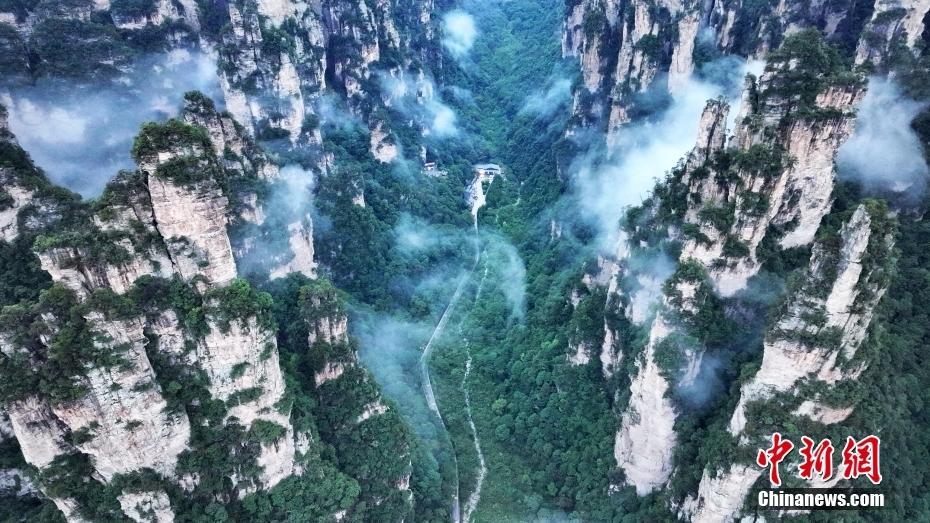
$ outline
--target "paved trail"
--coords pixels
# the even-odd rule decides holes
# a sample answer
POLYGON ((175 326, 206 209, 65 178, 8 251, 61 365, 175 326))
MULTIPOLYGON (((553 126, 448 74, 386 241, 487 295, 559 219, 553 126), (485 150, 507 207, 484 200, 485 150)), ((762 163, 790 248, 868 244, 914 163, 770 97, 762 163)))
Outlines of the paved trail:
MULTIPOLYGON (((471 268, 461 276, 454 292, 422 352, 419 361, 419 367, 424 395, 429 408, 437 417, 443 431, 451 443, 449 434, 436 399, 430 376, 429 359, 433 350, 434 342, 441 337, 454 310, 462 295, 467 283, 477 267, 481 258, 481 254, 477 215, 484 202, 474 202, 472 210, 475 254, 471 268)), ((480 466, 475 491, 470 494, 466 504, 464 522, 468 523, 479 501, 482 487, 487 470, 471 411, 467 385, 467 380, 471 366, 471 357, 469 351, 463 383, 467 419, 474 437, 474 443, 479 458, 480 466)), ((454 471, 454 492, 452 502, 451 515, 453 523, 462 523, 460 496, 460 480, 456 453, 453 447, 452 452, 454 471)), ((486 265, 476 296, 476 301, 481 292, 488 270, 486 265)))

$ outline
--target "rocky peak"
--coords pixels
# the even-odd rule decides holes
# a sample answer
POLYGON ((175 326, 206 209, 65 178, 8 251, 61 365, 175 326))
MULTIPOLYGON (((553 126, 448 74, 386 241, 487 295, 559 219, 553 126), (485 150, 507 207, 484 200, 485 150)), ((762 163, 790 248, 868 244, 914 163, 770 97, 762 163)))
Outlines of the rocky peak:
POLYGON ((565 13, 562 35, 562 56, 578 58, 583 80, 574 90, 573 125, 607 128, 610 144, 617 130, 628 123, 636 107, 638 94, 647 89, 657 89, 675 96, 707 57, 732 55, 763 60, 780 48, 783 40, 812 29, 842 46, 845 53, 854 53, 856 64, 870 63, 883 69, 890 55, 901 49, 917 56, 924 27, 924 19, 930 7, 926 1, 883 0, 876 2, 870 20, 861 20, 862 7, 833 2, 774 2, 763 10, 754 4, 729 0, 706 2, 656 2, 636 1, 624 3, 611 1, 581 0, 570 3, 565 13), (849 49, 846 41, 859 38, 857 50, 849 49))
POLYGON ((629 404, 622 414, 620 427, 615 437, 614 456, 618 466, 624 470, 627 484, 634 486, 638 495, 644 496, 665 484, 672 472, 672 455, 678 438, 674 428, 677 413, 668 395, 671 386, 656 362, 656 351, 659 345, 670 336, 673 330, 661 313, 653 321, 645 351, 637 366, 637 372, 630 386, 631 396, 629 404))
MULTIPOLYGON (((895 225, 884 204, 868 200, 854 209, 838 232, 824 234, 814 246, 809 266, 800 284, 789 292, 778 316, 765 337, 762 364, 754 376, 741 387, 739 401, 730 421, 729 430, 742 446, 751 447, 777 429, 767 425, 773 421, 753 418, 753 408, 765 406, 767 412, 780 412, 786 417, 775 422, 777 427, 789 426, 797 416, 825 425, 841 422, 852 413, 855 405, 828 399, 844 382, 857 379, 868 362, 856 354, 866 336, 875 307, 885 291, 893 258, 890 253, 895 225), (801 390, 821 390, 818 394, 804 395, 801 390)), ((736 462, 727 469, 720 468, 713 474, 705 470, 696 497, 688 499, 682 506, 683 514, 697 522, 732 521, 741 509, 744 498, 763 471, 751 464, 736 462)))
MULTIPOLYGON (((760 266, 755 252, 765 236, 780 230, 779 244, 786 248, 810 243, 824 215, 828 212, 835 175, 834 161, 838 149, 851 133, 854 125, 854 109, 864 95, 865 88, 861 79, 843 72, 825 72, 823 62, 834 63, 829 50, 803 34, 786 40, 785 48, 774 53, 761 78, 747 77, 733 139, 730 145, 698 167, 693 151, 682 177, 689 187, 684 230, 686 238, 682 256, 697 259, 708 268, 718 291, 729 296, 742 288, 760 266), (820 60, 800 60, 799 55, 812 47, 822 55, 820 60)), ((705 139, 707 125, 720 119, 719 110, 704 110, 698 145, 705 139)))
POLYGON ((886 69, 885 62, 894 57, 894 53, 903 48, 906 52, 917 53, 917 45, 924 33, 926 16, 930 10, 930 3, 925 0, 876 0, 871 17, 864 29, 856 49, 855 60, 856 65, 868 64, 879 69, 886 69))
POLYGON ((723 150, 727 139, 727 133, 726 124, 730 109, 729 104, 721 99, 708 101, 702 113, 698 126, 698 133, 695 146, 688 156, 687 163, 689 170, 693 170, 710 159, 723 150))
MULTIPOLYGON (((673 472, 672 457, 677 439, 674 428, 678 412, 669 395, 673 387, 687 387, 700 370, 705 342, 692 337, 700 311, 744 288, 761 266, 756 252, 765 237, 772 233, 784 248, 809 243, 830 207, 836 151, 852 130, 853 110, 864 92, 861 80, 838 68, 835 56, 818 40, 804 33, 788 39, 782 48, 773 53, 762 78, 748 77, 733 140, 727 143, 728 104, 720 100, 709 100, 701 116, 695 148, 656 190, 657 204, 665 214, 676 216, 669 223, 656 225, 658 231, 666 230, 683 244, 675 273, 664 284, 664 294, 653 300, 660 309, 651 320, 648 342, 632 378, 630 401, 623 412, 615 446, 615 457, 627 480, 641 496, 662 486, 673 472)), ((641 280, 633 268, 623 277, 641 280)), ((642 220, 652 220, 644 210, 642 220)), ((629 250, 643 247, 634 243, 629 250)))
POLYGON ((186 104, 182 116, 185 121, 196 128, 205 130, 212 145, 213 156, 222 168, 218 175, 222 194, 227 198, 226 213, 230 234, 230 240, 237 263, 245 263, 247 272, 263 272, 276 279, 295 271, 314 278, 316 268, 312 233, 313 225, 306 203, 312 198, 309 193, 312 182, 312 172, 296 168, 282 177, 279 168, 232 117, 229 113, 217 112, 211 100, 196 91, 185 94, 186 104), (279 242, 280 236, 286 236, 286 242, 279 242))
POLYGON ((208 134, 214 155, 222 162, 225 169, 239 172, 243 175, 250 175, 266 180, 274 180, 278 174, 278 168, 265 153, 248 138, 243 127, 228 113, 221 113, 217 111, 212 100, 201 93, 194 91, 185 94, 185 105, 182 115, 183 120, 189 124, 204 129, 208 134))
MULTIPOLYGON (((4 390, 12 427, 26 462, 43 471, 48 468, 63 470, 76 460, 87 459, 95 477, 92 482, 109 482, 117 476, 148 468, 170 476, 174 472, 180 453, 186 450, 191 426, 185 413, 170 413, 146 351, 142 319, 125 310, 119 298, 99 291, 85 301, 60 284, 44 292, 38 303, 5 308, 0 316, 6 371, 15 370, 20 381, 16 388, 4 390)), ((50 495, 70 519, 77 519, 75 501, 50 495)), ((40 489, 47 489, 54 484, 41 475, 40 489)))
POLYGON ((251 0, 240 0, 229 3, 230 30, 223 35, 224 45, 221 49, 220 60, 227 65, 222 67, 221 80, 227 107, 234 116, 250 133, 263 138, 289 138, 292 143, 319 144, 319 130, 308 124, 314 99, 325 86, 324 72, 327 65, 324 50, 324 36, 319 12, 303 4, 290 5, 279 2, 255 2, 251 0), (285 19, 292 20, 293 24, 283 25, 285 19))
MULTIPOLYGON (((44 269, 78 293, 88 293, 97 288, 108 288, 123 294, 139 276, 150 275, 169 277, 175 273, 200 285, 223 286, 237 275, 229 229, 233 223, 246 222, 261 225, 265 214, 256 187, 277 177, 277 166, 248 139, 229 115, 217 113, 211 102, 198 93, 188 93, 188 105, 183 114, 186 121, 174 119, 162 124, 146 124, 135 141, 133 153, 138 163, 138 171, 121 173, 107 185, 103 195, 76 215, 86 223, 75 230, 47 230, 38 240, 36 248, 44 269)), ((301 233, 298 246, 312 264, 312 240, 301 233)))
MULTIPOLYGON (((372 131, 372 154, 382 161, 393 161, 396 144, 383 118, 374 116, 383 103, 378 96, 378 74, 422 74, 420 58, 428 57, 432 60, 439 56, 430 0, 419 0, 412 5, 398 6, 382 0, 324 1, 309 5, 238 0, 229 4, 230 30, 224 34, 220 57, 223 63, 221 81, 228 109, 251 134, 263 139, 288 138, 293 146, 320 148, 322 140, 316 106, 324 89, 331 88, 344 97, 350 110, 365 121, 372 131)), ((316 167, 319 172, 328 171, 325 155, 321 155, 316 167)))
POLYGON ((606 125, 609 144, 619 128, 629 122, 639 94, 652 88, 656 79, 665 79, 663 87, 672 93, 679 92, 694 70, 694 55, 698 32, 702 26, 701 3, 689 1, 648 2, 644 1, 620 2, 579 1, 569 8, 563 27, 562 52, 564 57, 573 56, 579 59, 583 80, 581 90, 576 91, 573 106, 573 114, 581 125, 606 125))
POLYGON ((796 295, 787 305, 766 338, 762 366, 756 376, 742 388, 740 401, 731 419, 729 430, 736 436, 746 427, 746 404, 793 388, 799 380, 809 376, 831 385, 841 380, 855 378, 864 369, 859 365, 847 366, 842 363, 852 361, 866 334, 875 306, 884 294, 891 257, 892 226, 885 209, 877 205, 859 205, 838 233, 838 248, 825 239, 815 244, 807 274, 796 295))
MULTIPOLYGON (((267 296, 256 292, 237 275, 227 230, 229 181, 242 176, 257 178, 255 169, 268 159, 243 138, 235 124, 201 99, 184 114, 202 128, 178 120, 146 125, 133 147, 140 170, 120 173, 97 200, 73 205, 67 224, 53 224, 42 230, 34 245, 40 261, 56 283, 35 302, 5 308, 0 316, 0 340, 5 370, 18 374, 17 387, 4 393, 11 425, 27 462, 44 472, 85 460, 89 465, 88 488, 149 469, 189 490, 198 487, 197 473, 181 475, 178 463, 191 444, 192 429, 185 406, 178 404, 176 392, 164 389, 166 366, 206 378, 205 399, 219 401, 227 413, 216 421, 255 440, 254 466, 244 457, 241 470, 229 475, 241 494, 271 487, 294 473, 295 445, 288 406, 281 406, 285 388, 267 296), (223 140, 224 149, 240 150, 242 160, 235 169, 226 169, 219 161, 209 133, 223 140)), ((141 510, 151 510, 166 517, 173 512, 163 490, 123 492, 118 501, 127 515, 136 518, 141 510)), ((80 499, 54 498, 68 518, 79 521, 83 507, 80 499)), ((55 481, 44 478, 38 487, 48 490, 55 481)))
POLYGON ((309 327, 309 342, 311 346, 317 343, 331 344, 329 345, 348 343, 347 318, 347 313, 335 287, 325 280, 320 280, 303 288, 301 292, 301 302, 305 320, 309 327))
POLYGON ((165 124, 147 124, 137 138, 133 151, 141 172, 145 177, 157 229, 177 270, 187 281, 201 275, 209 285, 222 285, 228 283, 236 276, 236 267, 227 230, 229 200, 220 185, 224 173, 212 153, 213 147, 207 134, 203 129, 188 125, 178 120, 171 120, 165 124))

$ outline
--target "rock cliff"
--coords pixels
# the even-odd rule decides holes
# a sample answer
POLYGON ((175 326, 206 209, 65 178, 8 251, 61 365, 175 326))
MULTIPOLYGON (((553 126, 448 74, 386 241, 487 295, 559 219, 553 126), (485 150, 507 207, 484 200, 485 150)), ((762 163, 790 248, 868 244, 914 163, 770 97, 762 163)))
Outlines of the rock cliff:
POLYGON ((41 494, 53 501, 69 521, 128 518, 138 521, 171 521, 191 512, 179 499, 205 497, 227 503, 246 496, 265 495, 281 483, 293 484, 308 474, 311 481, 357 478, 364 488, 351 496, 355 513, 407 514, 412 506, 410 445, 402 420, 358 362, 356 344, 348 335, 348 317, 336 289, 316 279, 311 224, 305 206, 311 186, 303 169, 280 169, 228 113, 218 112, 210 100, 200 93, 188 93, 181 118, 144 126, 132 148, 138 169, 117 174, 99 198, 86 202, 50 185, 3 127, 0 169, 8 190, 22 187, 23 204, 12 201, 3 242, 23 242, 26 257, 36 256, 35 269, 52 280, 28 299, 0 311, 0 374, 4 437, 14 437, 25 462, 23 469, 3 469, 2 488, 21 486, 21 495, 41 494), (278 329, 274 298, 243 279, 243 269, 277 290, 299 282, 294 297, 280 296, 302 319, 303 340, 295 343, 278 329), (310 380, 286 376, 281 351, 292 361, 305 359, 310 380), (279 349, 279 335, 289 343, 279 349))
MULTIPOLYGON (((241 494, 270 488, 295 472, 295 436, 284 399, 285 387, 267 298, 238 278, 229 232, 230 222, 239 218, 237 201, 259 205, 259 200, 244 198, 237 180, 276 176, 277 169, 246 140, 228 117, 204 110, 186 115, 197 127, 176 120, 146 126, 135 142, 138 171, 121 173, 98 200, 75 207, 64 225, 55 221, 55 205, 35 206, 37 199, 16 214, 20 224, 26 212, 38 213, 35 250, 55 285, 41 294, 38 301, 4 308, 0 333, 4 373, 14 372, 24 377, 4 395, 5 409, 25 460, 39 470, 38 484, 72 520, 80 520, 90 509, 81 491, 67 498, 57 496, 59 476, 87 477, 89 491, 136 474, 152 473, 186 489, 196 488, 203 471, 192 470, 187 456, 199 452, 188 409, 167 386, 172 369, 186 368, 202 377, 208 400, 219 402, 225 413, 216 420, 234 430, 241 430, 255 441, 254 465, 245 458, 229 477, 241 494), (171 304, 168 288, 187 297, 171 304), (218 156, 220 145, 233 155, 218 156), (41 217, 46 208, 53 216, 41 217)), ((133 520, 153 512, 157 520, 172 520, 172 509, 164 490, 123 491, 118 504, 133 520)), ((11 186, 32 183, 41 173, 10 169, 11 186)))
POLYGON ((582 81, 574 96, 573 112, 579 123, 586 124, 602 121, 606 122, 608 141, 619 128, 631 120, 631 114, 636 111, 637 96, 653 87, 654 80, 661 79, 667 89, 674 92, 681 89, 694 68, 693 55, 697 35, 701 25, 700 3, 675 1, 651 3, 638 1, 626 3, 613 1, 583 0, 569 7, 563 31, 562 55, 577 57, 581 65, 582 81))
MULTIPOLYGON (((432 1, 423 0, 403 5, 383 1, 357 0, 347 2, 325 1, 312 4, 240 0, 229 3, 229 30, 223 34, 220 50, 222 86, 228 108, 235 118, 253 134, 264 139, 286 138, 305 149, 321 145, 319 106, 325 89, 339 93, 353 113, 364 120, 371 130, 371 154, 380 161, 391 162, 397 155, 397 144, 384 118, 376 115, 376 109, 385 107, 379 93, 379 75, 400 76, 404 74, 422 75, 420 58, 428 57, 434 61, 439 55, 432 1)), ((316 168, 321 172, 328 170, 325 157, 321 156, 316 168)))
POLYGON ((863 31, 856 49, 855 60, 856 64, 868 64, 880 70, 885 68, 885 61, 896 58, 895 53, 916 53, 916 47, 924 31, 926 15, 930 10, 930 2, 922 0, 876 0, 871 17, 863 31))
POLYGON ((331 158, 322 152, 321 121, 333 99, 323 100, 324 95, 334 95, 338 105, 344 105, 370 129, 371 152, 379 161, 392 162, 399 154, 398 138, 390 126, 410 124, 387 116, 379 76, 430 76, 425 64, 439 72, 443 66, 436 9, 433 0, 405 2, 370 0, 300 2, 240 0, 200 6, 195 0, 147 0, 132 2, 78 0, 62 3, 41 2, 0 6, 0 50, 11 59, 0 64, 4 85, 30 83, 47 76, 106 83, 134 68, 140 56, 153 51, 196 50, 217 58, 219 86, 223 93, 227 110, 249 135, 274 144, 276 148, 314 153, 303 156, 319 175, 331 169, 331 158), (68 53, 55 53, 60 38, 67 38, 70 48, 68 53))
POLYGON ((636 115, 649 110, 640 108, 643 93, 648 90, 675 96, 692 76, 701 74, 701 66, 727 54, 763 60, 781 45, 784 38, 806 29, 816 29, 851 54, 857 64, 870 64, 882 70, 886 61, 900 51, 914 55, 919 54, 925 16, 930 8, 926 1, 877 1, 864 6, 851 2, 818 2, 798 3, 773 1, 756 4, 726 0, 653 2, 640 1, 622 2, 611 0, 578 0, 567 5, 562 34, 562 55, 577 58, 583 79, 574 89, 573 126, 592 126, 606 130, 607 144, 612 143, 617 131, 636 115))
MULTIPOLYGON (((707 341, 694 337, 710 329, 701 323, 715 302, 738 294, 761 268, 759 253, 764 239, 782 249, 810 244, 830 206, 835 175, 834 160, 837 150, 853 130, 854 108, 864 95, 864 81, 845 72, 824 70, 802 57, 809 49, 830 53, 808 33, 801 33, 771 55, 761 78, 748 77, 731 139, 726 128, 730 108, 725 101, 708 101, 701 118, 695 147, 657 190, 640 224, 628 223, 631 244, 623 249, 611 281, 628 283, 613 284, 612 293, 627 294, 625 316, 634 324, 652 321, 645 350, 637 356, 629 403, 623 411, 615 445, 615 460, 641 496, 665 484, 673 470, 672 456, 676 445, 675 423, 679 410, 670 398, 674 389, 691 387, 698 374, 707 341), (677 270, 664 284, 663 293, 649 297, 640 295, 657 276, 628 257, 648 255, 637 229, 650 222, 656 233, 681 243, 677 270), (809 81, 813 88, 805 93, 794 88, 797 81, 809 81), (644 313, 643 302, 659 308, 657 313, 644 313)), ((608 371, 619 358, 609 351, 601 356, 608 371)), ((615 335, 608 327, 603 346, 612 347, 615 335)))
MULTIPOLYGON (((788 294, 778 316, 766 334, 761 367, 741 388, 739 401, 729 423, 729 432, 746 448, 762 447, 770 432, 768 422, 755 421, 753 413, 775 408, 788 421, 801 416, 824 426, 843 421, 855 408, 854 400, 835 395, 845 382, 856 380, 868 364, 868 360, 856 354, 867 334, 875 307, 887 288, 892 258, 893 221, 883 203, 869 202, 856 207, 838 232, 820 239, 814 246, 809 267, 801 283, 788 294)), ((682 512, 695 522, 732 521, 737 515, 750 488, 762 474, 762 470, 749 463, 735 462, 728 468, 718 468, 712 473, 705 469, 697 494, 683 503, 682 512)))
MULTIPOLYGON (((339 450, 353 448, 353 441, 365 441, 368 433, 393 426, 396 431, 400 412, 380 394, 370 374, 358 363, 357 342, 348 335, 346 310, 341 295, 328 281, 319 279, 301 288, 299 299, 301 314, 306 324, 309 350, 308 360, 313 373, 313 385, 321 403, 339 415, 323 413, 320 428, 321 438, 333 445, 339 450)), ((352 460, 363 474, 370 475, 372 469, 381 469, 378 475, 381 479, 365 486, 365 495, 376 507, 398 504, 409 505, 412 499, 410 487, 411 463, 411 448, 407 442, 390 439, 382 439, 367 448, 354 448, 352 460)))

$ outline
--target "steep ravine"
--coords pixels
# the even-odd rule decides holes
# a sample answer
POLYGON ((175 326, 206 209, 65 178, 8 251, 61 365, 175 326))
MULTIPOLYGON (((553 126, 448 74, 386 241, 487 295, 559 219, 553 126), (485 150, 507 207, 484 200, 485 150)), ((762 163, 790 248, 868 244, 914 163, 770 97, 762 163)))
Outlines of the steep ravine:
MULTIPOLYGON (((446 438, 452 442, 433 388, 429 361, 436 341, 442 337, 468 284, 471 280, 481 260, 481 242, 478 226, 478 213, 485 204, 487 187, 494 181, 495 175, 487 175, 485 170, 477 169, 472 183, 468 191, 469 208, 473 219, 473 240, 475 248, 475 255, 469 269, 461 276, 449 301, 446 305, 423 350, 419 362, 420 373, 424 395, 430 409, 436 416, 446 438)), ((480 465, 477 484, 467 501, 463 519, 460 495, 459 465, 454 447, 452 451, 455 483, 452 504, 452 518, 454 522, 469 521, 480 499, 480 493, 487 470, 481 450, 477 430, 473 422, 467 388, 467 377, 470 370, 471 358, 469 353, 462 385, 465 396, 465 411, 474 438, 474 442, 480 465)), ((485 269, 479 288, 478 294, 488 273, 485 269)), ((468 345, 466 340, 464 349, 468 352, 468 345)))
MULTIPOLYGON (((435 414, 443 432, 444 438, 451 442, 448 431, 435 395, 430 374, 429 359, 432 353, 435 341, 441 337, 470 277, 470 272, 461 276, 452 295, 423 350, 419 361, 419 365, 423 391, 429 409, 435 414)), ((460 488, 458 460, 453 447, 452 451, 454 486, 454 493, 451 502, 451 519, 456 523, 461 522, 460 488)))
MULTIPOLYGON (((219 57, 219 80, 228 114, 193 92, 179 118, 144 127, 134 147, 136 167, 117 175, 100 198, 84 202, 49 186, 0 120, 0 236, 3 248, 35 266, 37 289, 7 289, 0 321, 1 443, 24 459, 0 470, 0 489, 11 483, 22 496, 50 500, 70 522, 128 518, 160 522, 227 517, 234 520, 417 521, 563 517, 594 521, 677 518, 711 523, 758 516, 744 506, 747 492, 764 482, 749 456, 774 429, 830 434, 864 427, 860 382, 889 344, 878 320, 894 270, 897 216, 882 199, 867 198, 839 181, 835 157, 854 128, 869 74, 884 75, 896 67, 925 68, 927 0, 796 4, 716 1, 568 0, 547 17, 522 18, 540 7, 521 0, 485 7, 471 55, 442 51, 457 27, 442 22, 451 9, 474 10, 481 2, 352 0, 220 2, 219 14, 189 1, 156 0, 145 14, 129 16, 117 1, 49 6, 49 1, 0 8, 0 51, 23 48, 22 74, 34 80, 54 70, 58 54, 43 41, 56 24, 91 31, 73 41, 77 56, 99 41, 125 43, 157 28, 166 50, 203 46, 219 57), (767 63, 762 75, 746 77, 739 107, 720 99, 706 101, 693 148, 642 201, 608 226, 620 243, 604 250, 582 211, 619 202, 576 201, 580 162, 611 170, 611 149, 639 124, 676 105, 690 85, 734 57, 767 63), (358 362, 340 289, 366 306, 420 319, 428 340, 405 347, 405 381, 439 447, 452 446, 450 464, 420 463, 403 418, 358 362), (397 240, 409 217, 414 226, 441 224, 461 252, 417 253, 397 264, 397 240), (300 188, 319 208, 289 212, 285 160, 304 177, 300 188), (544 44, 528 50, 513 42, 538 33, 566 59, 557 65, 544 44), (445 143, 432 127, 446 112, 456 129, 445 143), (537 22, 564 15, 561 42, 537 22), (442 286, 421 290, 430 270, 444 275, 442 286), (751 323, 759 340, 732 340, 751 323), (707 382, 710 400, 684 397, 707 382), (440 497, 423 517, 421 493, 440 497), (507 171, 478 162, 499 157, 507 171)), ((104 62, 118 73, 132 58, 113 53, 104 62)))

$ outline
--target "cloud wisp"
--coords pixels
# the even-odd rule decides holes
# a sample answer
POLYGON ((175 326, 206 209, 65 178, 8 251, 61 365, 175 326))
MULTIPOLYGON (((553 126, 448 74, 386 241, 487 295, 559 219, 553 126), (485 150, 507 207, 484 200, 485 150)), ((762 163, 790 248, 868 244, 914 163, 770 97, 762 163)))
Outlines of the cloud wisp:
POLYGON ((388 104, 407 117, 419 122, 423 136, 441 139, 455 137, 461 134, 457 116, 454 110, 443 102, 437 93, 436 85, 428 78, 413 78, 406 74, 394 75, 384 73, 379 75, 379 79, 382 91, 387 95, 388 104))
POLYGON ((455 58, 460 59, 465 58, 473 46, 478 34, 478 32, 475 22, 474 17, 461 9, 456 9, 445 14, 443 18, 443 24, 442 24, 444 36, 442 42, 444 46, 455 58))
POLYGON ((907 98, 893 80, 873 76, 869 82, 868 91, 858 110, 855 132, 840 149, 837 156, 837 166, 840 179, 858 181, 867 192, 891 196, 908 203, 914 203, 922 196, 926 188, 929 171, 924 159, 922 145, 911 125, 912 120, 926 105, 907 98))
POLYGON ((597 247, 603 252, 612 252, 619 240, 619 222, 628 207, 640 204, 649 194, 658 180, 662 179, 694 146, 700 117, 707 100, 725 95, 735 107, 739 99, 732 78, 742 78, 748 70, 746 63, 728 59, 716 65, 704 79, 690 79, 685 87, 675 94, 666 108, 652 117, 618 129, 608 147, 592 146, 575 160, 570 168, 574 186, 575 207, 583 218, 594 227, 597 237, 597 247))
POLYGON ((121 169, 134 168, 130 156, 131 144, 142 123, 152 120, 162 120, 177 114, 182 105, 183 94, 190 90, 200 90, 220 101, 215 62, 209 55, 178 49, 169 53, 149 56, 138 60, 131 71, 109 86, 80 87, 45 81, 35 86, 17 88, 0 96, 0 101, 9 108, 11 129, 25 149, 53 181, 87 197, 97 196, 109 180, 121 169))
POLYGON ((548 86, 529 95, 525 100, 521 112, 543 116, 549 116, 559 109, 567 104, 571 99, 571 93, 572 81, 567 78, 557 78, 550 82, 548 86))

